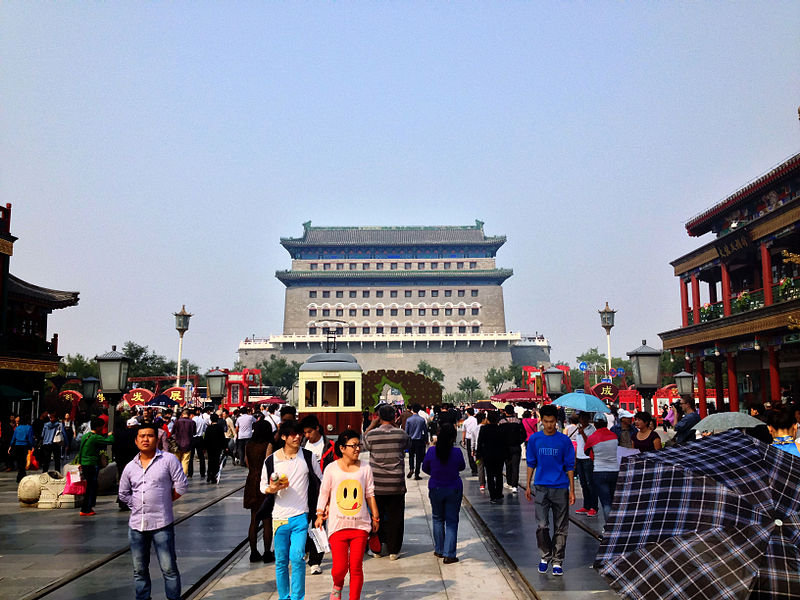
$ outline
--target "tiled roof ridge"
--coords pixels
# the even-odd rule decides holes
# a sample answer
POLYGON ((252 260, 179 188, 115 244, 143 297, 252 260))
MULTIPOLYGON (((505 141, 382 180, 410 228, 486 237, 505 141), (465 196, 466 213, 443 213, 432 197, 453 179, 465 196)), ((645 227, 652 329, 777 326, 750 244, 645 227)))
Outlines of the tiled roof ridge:
POLYGON ((784 174, 791 169, 800 165, 800 152, 783 161, 760 176, 749 182, 727 197, 706 210, 692 217, 685 225, 687 232, 691 235, 697 235, 692 233, 693 229, 706 222, 745 197, 757 191, 758 189, 784 174))
POLYGON ((474 225, 444 225, 432 226, 428 225, 410 226, 333 226, 313 227, 310 221, 303 223, 303 237, 280 237, 281 245, 325 245, 369 243, 394 245, 456 243, 505 243, 506 236, 486 236, 483 230, 484 222, 476 220, 474 225))

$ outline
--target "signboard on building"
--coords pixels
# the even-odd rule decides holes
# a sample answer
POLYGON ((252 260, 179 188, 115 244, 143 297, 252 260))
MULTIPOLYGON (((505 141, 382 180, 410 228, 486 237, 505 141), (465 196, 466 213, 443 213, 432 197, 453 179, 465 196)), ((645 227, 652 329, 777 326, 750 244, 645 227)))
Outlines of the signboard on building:
POLYGON ((742 231, 734 234, 730 234, 720 239, 716 245, 717 252, 720 258, 725 259, 741 252, 751 247, 751 242, 750 237, 747 231, 742 231))

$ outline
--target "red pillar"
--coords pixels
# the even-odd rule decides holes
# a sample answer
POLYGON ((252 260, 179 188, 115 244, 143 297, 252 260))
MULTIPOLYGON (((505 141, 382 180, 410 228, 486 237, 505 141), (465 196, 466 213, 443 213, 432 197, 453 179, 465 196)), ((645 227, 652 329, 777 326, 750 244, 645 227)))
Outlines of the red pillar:
POLYGON ((721 281, 723 301, 723 316, 731 316, 731 289, 730 276, 726 265, 722 262, 721 267, 721 272, 722 274, 721 281))
POLYGON ((762 267, 762 280, 765 306, 769 306, 773 304, 772 284, 772 271, 771 256, 767 247, 766 243, 762 242, 760 246, 762 267))
POLYGON ((717 412, 722 412, 724 400, 723 392, 724 386, 723 379, 722 364, 719 359, 715 359, 714 362, 715 388, 715 397, 717 412))
POLYGON ((731 412, 739 412, 738 384, 736 371, 735 356, 732 354, 728 354, 727 357, 728 385, 728 389, 730 409, 731 412))
POLYGON ((696 274, 692 274, 691 277, 692 296, 693 324, 700 324, 700 293, 699 282, 697 278, 696 274))
POLYGON ((698 409, 701 419, 706 417, 707 413, 706 390, 704 365, 702 357, 698 356, 695 360, 695 371, 697 380, 698 392, 698 409))
POLYGON ((781 399, 781 392, 779 368, 777 351, 773 345, 768 347, 769 366, 771 401, 774 406, 779 406, 781 399))
POLYGON ((680 286, 681 314, 681 321, 682 327, 688 327, 688 312, 689 308, 688 301, 688 292, 687 288, 686 283, 683 278, 679 278, 680 286))

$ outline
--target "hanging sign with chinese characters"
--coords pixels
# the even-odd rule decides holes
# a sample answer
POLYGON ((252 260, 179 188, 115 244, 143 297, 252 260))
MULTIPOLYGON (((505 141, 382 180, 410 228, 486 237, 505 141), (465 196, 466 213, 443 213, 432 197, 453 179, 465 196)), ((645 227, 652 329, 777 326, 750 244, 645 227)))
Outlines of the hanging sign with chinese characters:
POLYGON ((134 388, 123 395, 123 400, 130 406, 144 405, 152 399, 154 395, 151 391, 143 388, 134 388))
POLYGON ((82 393, 78 391, 74 390, 64 390, 58 394, 60 399, 70 403, 74 405, 78 403, 83 397, 82 393))
POLYGON ((167 396, 171 400, 177 402, 181 406, 186 406, 186 390, 181 387, 173 387, 164 391, 163 394, 167 396))
POLYGON ((602 400, 608 403, 612 403, 616 401, 619 393, 619 389, 616 385, 609 383, 601 383, 592 387, 592 393, 602 400))

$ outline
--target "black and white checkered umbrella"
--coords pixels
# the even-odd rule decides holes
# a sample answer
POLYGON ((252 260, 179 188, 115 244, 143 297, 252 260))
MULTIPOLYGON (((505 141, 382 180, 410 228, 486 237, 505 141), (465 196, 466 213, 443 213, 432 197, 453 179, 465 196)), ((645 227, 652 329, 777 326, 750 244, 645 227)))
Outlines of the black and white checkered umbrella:
POLYGON ((621 596, 632 599, 659 599, 726 600, 754 598, 761 599, 800 599, 800 459, 734 430, 684 445, 657 452, 645 453, 623 460, 606 534, 598 551, 595 566, 621 596))

